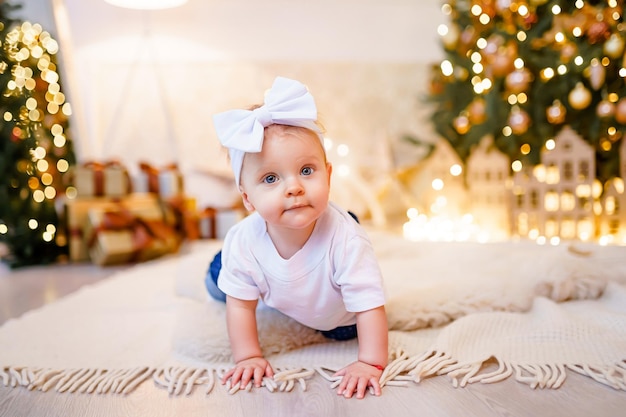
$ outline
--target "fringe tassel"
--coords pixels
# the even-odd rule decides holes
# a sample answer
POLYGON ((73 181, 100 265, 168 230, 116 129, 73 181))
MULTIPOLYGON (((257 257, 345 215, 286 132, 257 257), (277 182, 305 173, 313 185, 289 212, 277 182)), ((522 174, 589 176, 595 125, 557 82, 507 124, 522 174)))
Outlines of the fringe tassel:
MULTIPOLYGON (((532 389, 541 388, 556 389, 562 386, 569 370, 591 378, 614 389, 626 391, 626 360, 604 367, 575 364, 546 364, 542 365, 514 364, 495 359, 498 368, 489 371, 485 370, 485 362, 460 363, 445 352, 430 351, 418 356, 410 356, 402 349, 391 354, 390 361, 379 379, 381 387, 389 386, 406 387, 411 382, 418 383, 427 377, 445 375, 450 377, 454 387, 462 387, 474 383, 494 383, 513 377, 516 381, 529 385, 532 389)), ((141 367, 123 370, 111 370, 88 368, 61 370, 19 367, 0 368, 0 381, 4 386, 19 387, 46 392, 51 389, 61 393, 129 394, 151 377, 157 386, 166 389, 170 395, 190 395, 196 386, 201 386, 206 396, 213 391, 219 379, 228 371, 224 368, 173 367, 165 368, 141 367)), ((303 392, 307 390, 307 381, 317 373, 329 382, 332 389, 340 385, 341 377, 333 377, 334 371, 320 366, 312 369, 300 368, 277 368, 273 378, 264 378, 261 385, 271 392, 292 392, 298 384, 303 392)), ((228 380, 226 387, 228 394, 234 394, 240 391, 250 391, 253 387, 252 382, 243 388, 239 384, 232 386, 228 380)))
POLYGON ((622 361, 609 368, 598 368, 585 365, 567 365, 567 368, 583 375, 589 376, 598 382, 609 386, 618 390, 626 390, 626 362, 622 361))
MULTIPOLYGON (((206 385, 205 394, 207 395, 214 389, 216 382, 216 377, 220 380, 227 371, 226 369, 193 368, 167 368, 155 372, 153 378, 156 384, 166 389, 170 395, 189 395, 192 391, 195 385, 206 385)), ((261 385, 271 392, 292 392, 297 383, 304 392, 307 389, 306 380, 311 378, 314 374, 315 370, 309 370, 302 368, 292 368, 284 369, 278 368, 273 378, 264 378, 261 385)), ((234 394, 240 391, 250 391, 253 387, 252 381, 243 389, 239 384, 231 386, 230 381, 227 381, 226 388, 229 394, 234 394)))
POLYGON ((154 368, 140 367, 132 369, 111 371, 93 368, 86 368, 62 370, 11 367, 0 369, 0 377, 4 386, 16 387, 20 386, 32 390, 37 390, 45 392, 51 389, 60 393, 71 393, 128 394, 154 373, 154 368))
MULTIPOLYGON (((403 350, 397 350, 392 356, 380 379, 381 386, 406 386, 409 381, 418 383, 425 378, 436 375, 446 375, 450 377, 454 387, 464 387, 468 384, 479 382, 484 383, 494 383, 507 379, 512 376, 519 382, 527 384, 533 389, 538 388, 557 389, 562 386, 566 378, 568 369, 592 378, 596 381, 618 390, 626 391, 626 360, 613 365, 600 368, 583 365, 550 364, 536 365, 513 364, 496 359, 497 369, 490 371, 483 371, 486 362, 466 363, 462 364, 445 353, 434 351, 427 352, 420 356, 409 357, 403 350)), ((320 375, 331 383, 331 388, 335 388, 339 385, 341 378, 331 376, 335 372, 317 366, 316 370, 320 375)))

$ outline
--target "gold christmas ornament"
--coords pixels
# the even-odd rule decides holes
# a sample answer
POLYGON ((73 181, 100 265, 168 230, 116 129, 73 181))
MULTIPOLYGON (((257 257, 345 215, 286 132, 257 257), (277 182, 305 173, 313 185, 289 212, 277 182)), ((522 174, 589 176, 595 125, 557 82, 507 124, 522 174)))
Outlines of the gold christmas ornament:
POLYGON ((485 47, 482 49, 481 53, 483 57, 483 62, 485 66, 486 75, 491 78, 495 76, 503 74, 501 68, 503 67, 512 69, 512 61, 507 57, 506 57, 504 52, 506 49, 504 45, 505 40, 500 34, 493 34, 486 41, 485 47))
POLYGON ((538 17, 536 12, 535 11, 531 11, 523 17, 524 28, 528 30, 529 29, 538 21, 538 17))
POLYGON ((528 114, 523 110, 518 107, 514 107, 511 112, 508 122, 514 134, 519 135, 524 133, 527 131, 530 124, 530 118, 528 114))
POLYGON ((482 1, 478 2, 482 10, 482 13, 488 15, 490 19, 493 19, 496 14, 496 6, 493 1, 489 0, 485 0, 487 1, 482 1))
POLYGON ((460 33, 459 45, 457 48, 457 52, 464 54, 468 51, 468 49, 475 45, 476 41, 477 32, 473 26, 468 26, 460 33))
POLYGON ((615 104, 607 100, 603 100, 598 103, 596 110, 596 113, 598 117, 603 118, 609 118, 614 116, 616 111, 616 107, 615 104))
POLYGON ((566 42, 562 47, 560 51, 561 53, 560 60, 564 63, 570 62, 575 55, 576 57, 576 55, 578 51, 577 46, 572 42, 566 42))
POLYGON ((442 74, 438 65, 433 65, 431 68, 431 76, 429 86, 429 94, 434 95, 438 95, 443 93, 445 85, 444 80, 444 75, 442 74))
POLYGON ((526 68, 522 68, 514 71, 510 73, 506 76, 505 83, 507 89, 514 93, 519 93, 527 90, 529 85, 532 80, 532 75, 530 71, 526 68))
POLYGON ((486 106, 484 98, 477 97, 472 101, 468 107, 469 121, 473 124, 480 124, 484 122, 486 118, 486 106))
POLYGON ((495 6, 498 11, 502 13, 503 11, 507 11, 509 10, 511 6, 512 0, 497 0, 495 6))
POLYGON ((491 73, 494 77, 504 76, 514 70, 514 60, 509 51, 505 48, 501 48, 501 51, 496 54, 489 59, 490 64, 489 69, 491 73))
POLYGON ((613 33, 605 43, 604 42, 603 49, 604 53, 609 57, 615 59, 619 58, 622 53, 623 53, 625 44, 624 39, 617 33, 613 33))
POLYGON ((606 22, 602 21, 595 21, 588 26, 587 33, 587 37, 590 44, 594 44, 606 41, 610 35, 610 27, 606 22))
POLYGON ((564 105, 558 100, 554 100, 552 105, 546 109, 546 116, 549 123, 554 124, 560 124, 564 122, 566 114, 566 109, 564 105))
POLYGON ((487 40, 486 45, 482 52, 487 56, 493 56, 497 54, 500 47, 504 45, 505 40, 501 35, 497 34, 492 34, 487 40))
POLYGON ((606 77, 606 69, 597 59, 593 59, 589 68, 589 78, 591 87, 595 90, 600 89, 604 85, 606 77))
POLYGON ((626 124, 626 98, 621 98, 618 102, 615 109, 615 119, 618 123, 622 124, 626 124))
POLYGON ((582 82, 578 82, 573 90, 569 93, 568 98, 570 104, 573 108, 577 110, 581 110, 585 108, 590 104, 592 97, 591 92, 584 86, 582 82))
POLYGON ((462 114, 454 119, 453 121, 453 125, 455 129, 458 133, 462 135, 468 132, 470 127, 470 123, 468 117, 464 114, 462 114))
POLYGON ((469 74, 467 70, 461 66, 457 66, 455 67, 454 68, 454 77, 458 80, 464 81, 468 79, 469 74))

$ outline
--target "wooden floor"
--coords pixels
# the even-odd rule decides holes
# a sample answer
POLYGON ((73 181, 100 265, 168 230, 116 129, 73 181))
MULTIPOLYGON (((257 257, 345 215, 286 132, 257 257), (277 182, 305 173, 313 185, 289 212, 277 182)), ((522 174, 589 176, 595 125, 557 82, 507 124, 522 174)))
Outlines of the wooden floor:
MULTIPOLYGON (((555 390, 534 390, 512 379, 493 384, 473 384, 464 388, 454 388, 447 377, 434 377, 409 387, 386 387, 381 397, 367 397, 362 400, 347 400, 335 395, 326 381, 318 377, 309 381, 308 391, 302 392, 298 387, 293 393, 270 393, 264 389, 248 393, 244 392, 230 396, 220 385, 208 396, 197 390, 189 396, 172 397, 149 381, 129 395, 58 394, 53 392, 32 392, 25 389, 5 387, 0 383, 0 417, 99 416, 186 416, 232 416, 236 417, 275 416, 336 416, 383 417, 420 416, 436 417, 453 416, 515 416, 626 417, 626 392, 616 391, 585 377, 571 373, 562 388, 555 390)), ((35 267, 11 271, 0 265, 0 324, 29 310, 51 302, 83 286, 97 283, 121 268, 101 268, 86 264, 45 267, 35 267)))
POLYGON ((0 325, 9 319, 18 317, 27 311, 40 307, 45 304, 52 302, 76 290, 85 285, 93 284, 107 277, 124 268, 123 266, 101 267, 88 263, 67 265, 37 266, 12 270, 0 262, 0 325))

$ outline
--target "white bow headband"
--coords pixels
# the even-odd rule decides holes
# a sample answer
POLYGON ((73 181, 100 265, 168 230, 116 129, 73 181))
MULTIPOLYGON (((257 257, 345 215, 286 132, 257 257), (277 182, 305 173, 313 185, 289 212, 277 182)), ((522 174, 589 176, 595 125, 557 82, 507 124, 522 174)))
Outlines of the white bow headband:
POLYGON ((264 104, 260 107, 253 110, 231 110, 213 115, 214 125, 219 139, 223 146, 228 148, 232 167, 235 177, 236 184, 239 185, 241 169, 245 153, 250 152, 255 153, 261 151, 264 137, 264 128, 272 124, 280 124, 307 128, 317 133, 323 145, 322 132, 316 123, 317 117, 317 109, 313 98, 304 85, 297 81, 282 77, 277 77, 266 95, 264 104))

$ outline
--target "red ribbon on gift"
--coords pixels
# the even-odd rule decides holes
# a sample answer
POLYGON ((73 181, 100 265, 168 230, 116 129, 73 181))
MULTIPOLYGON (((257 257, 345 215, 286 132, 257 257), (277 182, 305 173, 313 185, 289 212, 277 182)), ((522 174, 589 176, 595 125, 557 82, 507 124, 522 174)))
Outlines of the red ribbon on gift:
POLYGON ((148 181, 148 191, 154 193, 159 194, 159 173, 167 171, 178 171, 178 166, 176 163, 172 163, 163 167, 159 169, 152 165, 146 162, 140 162, 139 165, 140 170, 146 174, 148 181))
POLYGON ((127 180, 127 188, 126 193, 130 193, 132 191, 130 175, 129 175, 128 171, 120 161, 116 160, 113 160, 105 162, 91 161, 82 164, 82 166, 91 170, 94 174, 94 196, 104 196, 104 169, 111 167, 117 167, 123 170, 127 180))
POLYGON ((210 238, 212 239, 216 238, 217 230, 216 219, 217 209, 210 207, 205 207, 199 214, 199 221, 205 220, 209 222, 210 226, 210 236, 203 236, 201 233, 201 237, 206 238, 210 238))
POLYGON ((104 164, 96 161, 93 161, 82 164, 82 166, 91 170, 94 174, 94 195, 99 196, 104 195, 104 164))
POLYGON ((105 211, 101 222, 99 226, 95 228, 94 232, 88 244, 91 248, 96 241, 98 233, 105 231, 118 231, 127 230, 132 232, 133 249, 133 253, 131 257, 131 262, 136 261, 141 253, 143 251, 151 245, 154 240, 159 240, 164 241, 171 240, 177 242, 172 251, 178 250, 178 240, 176 234, 172 228, 161 220, 150 220, 141 218, 136 216, 126 209, 105 211))

